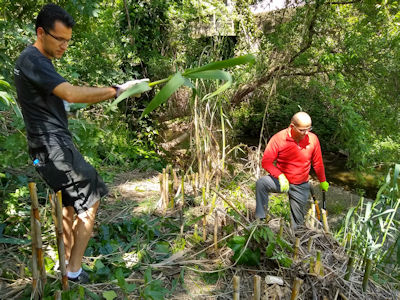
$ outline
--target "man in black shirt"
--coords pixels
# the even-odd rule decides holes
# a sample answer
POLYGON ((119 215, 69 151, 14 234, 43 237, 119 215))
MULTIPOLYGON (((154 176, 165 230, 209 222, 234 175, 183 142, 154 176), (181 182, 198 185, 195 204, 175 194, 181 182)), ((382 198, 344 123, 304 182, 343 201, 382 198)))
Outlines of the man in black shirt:
POLYGON ((71 134, 68 129, 68 122, 63 100, 72 103, 95 103, 115 97, 142 80, 129 81, 122 85, 111 87, 85 87, 72 85, 56 72, 51 60, 62 57, 67 48, 72 36, 72 28, 75 23, 72 17, 62 8, 54 4, 48 4, 41 9, 36 20, 36 30, 37 38, 34 44, 26 48, 21 54, 16 63, 14 74, 18 100, 21 107, 26 128, 29 152, 37 171, 50 187, 55 191, 62 190, 63 206, 63 218, 65 253, 67 264, 68 277, 72 280, 84 283, 88 281, 88 277, 81 267, 83 255, 92 232, 96 213, 99 205, 99 200, 108 193, 108 189, 94 168, 86 162, 74 145, 71 134))

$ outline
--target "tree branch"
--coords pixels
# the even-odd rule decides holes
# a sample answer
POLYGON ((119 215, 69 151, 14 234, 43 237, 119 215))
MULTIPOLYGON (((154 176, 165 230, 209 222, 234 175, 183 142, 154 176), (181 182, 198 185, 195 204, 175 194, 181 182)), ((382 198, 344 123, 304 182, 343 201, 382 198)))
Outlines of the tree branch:
POLYGON ((321 70, 317 70, 317 71, 304 72, 288 73, 284 73, 279 76, 283 77, 298 76, 302 76, 309 77, 318 74, 325 73, 325 72, 321 70))
POLYGON ((356 0, 352 1, 339 1, 329 2, 325 3, 328 4, 332 5, 330 4, 341 5, 345 5, 358 3, 362 2, 359 0, 356 0))
POLYGON ((311 47, 313 37, 315 33, 314 26, 318 15, 318 11, 321 5, 321 1, 317 0, 315 6, 314 13, 308 26, 307 32, 305 33, 301 49, 297 52, 289 59, 287 63, 282 63, 270 69, 266 74, 266 75, 259 78, 253 83, 241 86, 238 90, 233 96, 231 101, 234 106, 241 102, 243 98, 244 98, 251 93, 261 86, 265 84, 280 71, 287 69, 293 61, 311 47))
POLYGON ((128 27, 129 33, 129 39, 132 46, 134 43, 132 35, 132 28, 130 18, 127 2, 128 1, 124 0, 124 5, 125 11, 127 18, 128 27))

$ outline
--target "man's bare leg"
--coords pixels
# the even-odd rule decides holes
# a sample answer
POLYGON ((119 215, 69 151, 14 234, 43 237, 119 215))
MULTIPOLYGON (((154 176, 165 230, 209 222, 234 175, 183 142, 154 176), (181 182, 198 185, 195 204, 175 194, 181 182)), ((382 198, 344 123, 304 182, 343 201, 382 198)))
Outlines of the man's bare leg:
POLYGON ((71 254, 69 258, 69 263, 67 267, 67 271, 72 272, 77 272, 81 268, 82 260, 85 251, 93 229, 96 214, 100 201, 97 201, 93 206, 84 213, 78 216, 75 220, 72 227, 73 241, 80 241, 73 244, 71 250, 71 254))
POLYGON ((69 261, 71 253, 71 249, 72 249, 74 243, 72 231, 73 224, 75 211, 73 207, 69 206, 70 207, 63 207, 62 214, 63 212, 63 236, 65 252, 65 261, 69 261))

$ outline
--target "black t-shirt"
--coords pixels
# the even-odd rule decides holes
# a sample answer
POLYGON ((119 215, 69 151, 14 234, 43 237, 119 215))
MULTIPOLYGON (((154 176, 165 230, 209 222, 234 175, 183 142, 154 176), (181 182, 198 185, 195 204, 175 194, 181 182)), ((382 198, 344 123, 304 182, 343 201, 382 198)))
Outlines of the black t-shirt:
POLYGON ((66 81, 63 77, 56 72, 51 60, 46 57, 34 46, 28 46, 21 54, 16 63, 14 71, 14 77, 19 105, 21 106, 27 133, 28 144, 30 148, 34 148, 49 145, 59 144, 63 142, 71 141, 71 135, 68 129, 68 121, 63 100, 52 93, 55 87, 66 81))

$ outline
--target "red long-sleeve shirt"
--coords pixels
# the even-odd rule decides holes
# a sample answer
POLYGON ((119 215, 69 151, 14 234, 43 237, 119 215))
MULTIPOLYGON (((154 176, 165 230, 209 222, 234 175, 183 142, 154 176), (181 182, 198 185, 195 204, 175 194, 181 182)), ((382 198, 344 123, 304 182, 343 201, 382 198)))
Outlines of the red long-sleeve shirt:
POLYGON ((268 143, 262 159, 262 167, 277 179, 280 174, 284 173, 290 183, 295 184, 300 184, 308 181, 311 164, 311 162, 320 182, 326 181, 324 165, 323 163, 320 144, 317 136, 310 131, 298 144, 289 134, 289 129, 284 129, 273 136, 268 143), (276 160, 276 166, 273 164, 276 160))

